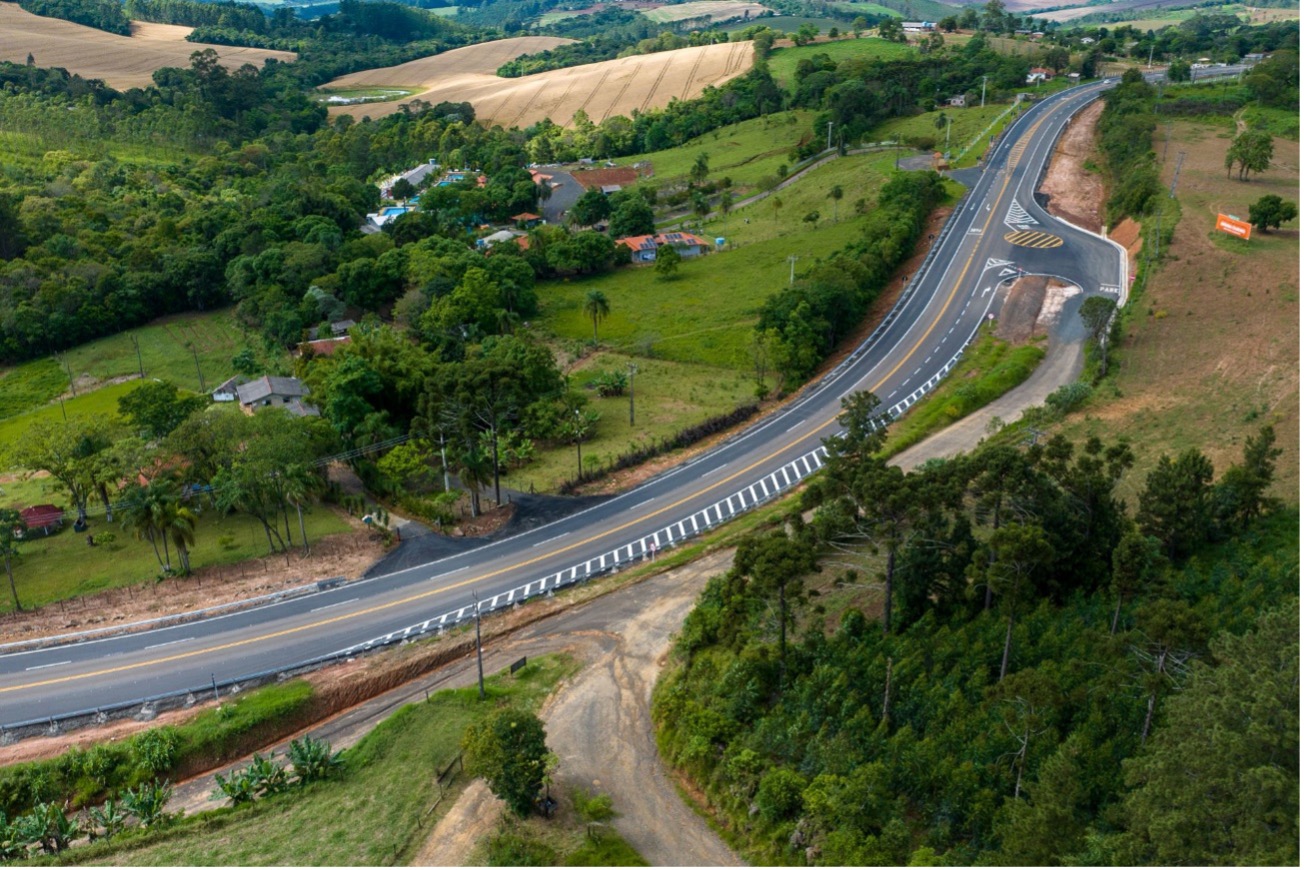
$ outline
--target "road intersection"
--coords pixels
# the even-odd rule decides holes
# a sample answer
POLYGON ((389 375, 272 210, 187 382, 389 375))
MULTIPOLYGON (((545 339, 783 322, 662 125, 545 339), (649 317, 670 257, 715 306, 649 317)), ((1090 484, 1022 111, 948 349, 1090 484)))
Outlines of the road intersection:
POLYGON ((1115 82, 1108 80, 1068 90, 1032 105, 1008 129, 990 155, 981 175, 953 214, 906 293, 875 332, 842 363, 781 410, 710 451, 623 494, 539 528, 418 567, 218 617, 138 633, 10 652, 0 651, 0 724, 4 729, 76 715, 87 721, 101 711, 155 697, 204 693, 241 683, 254 674, 274 674, 334 655, 348 654, 454 625, 474 615, 473 592, 486 610, 498 609, 649 556, 776 495, 818 470, 823 461, 822 439, 836 433, 840 398, 857 390, 873 390, 894 413, 904 412, 945 376, 999 300, 1001 284, 1020 274, 1044 274, 1124 301, 1127 285, 1126 255, 1115 243, 1050 216, 1034 195, 1056 141, 1071 118, 1115 82), (1031 233, 1061 239, 1054 246, 1026 246, 1008 236, 1031 233))

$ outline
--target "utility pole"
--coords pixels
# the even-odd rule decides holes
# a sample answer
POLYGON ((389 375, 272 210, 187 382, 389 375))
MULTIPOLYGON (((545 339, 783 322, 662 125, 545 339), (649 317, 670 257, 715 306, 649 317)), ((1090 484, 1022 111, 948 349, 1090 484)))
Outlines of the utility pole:
POLYGON ((1170 198, 1175 198, 1175 191, 1180 173, 1185 154, 1184 151, 1178 153, 1178 157, 1170 187, 1170 198))
POLYGON ((192 345, 192 353, 195 362, 200 388, 200 392, 207 392, 203 374, 197 354, 197 349, 192 345))
POLYGON ((635 376, 639 369, 634 362, 628 363, 629 379, 629 421, 631 426, 634 426, 635 422, 634 389, 634 384, 635 376))
POLYGON ((792 254, 787 257, 787 259, 790 265, 790 286, 792 286, 795 280, 795 262, 799 259, 799 255, 792 254))
POLYGON ((946 144, 946 151, 945 151, 948 162, 950 158, 950 150, 949 146, 951 130, 952 118, 947 115, 946 144))
POLYGON ((575 408, 576 426, 575 432, 576 436, 577 462, 577 480, 582 474, 581 439, 581 414, 579 410, 575 408))
POLYGON ((831 149, 832 147, 832 136, 833 122, 829 120, 828 124, 827 139, 826 150, 831 149))
POLYGON ((479 696, 480 700, 485 700, 484 678, 481 637, 481 617, 478 593, 472 592, 475 609, 476 639, 476 647, 478 678, 479 696))
POLYGON ((445 435, 442 429, 440 431, 440 447, 441 463, 443 474, 443 484, 445 493, 450 490, 450 483, 446 453, 445 435))
POLYGON ((69 364, 67 363, 66 356, 55 357, 61 362, 69 380, 70 390, 73 397, 77 397, 75 385, 69 364))
POLYGON ((143 363, 138 338, 136 335, 132 334, 129 337, 135 349, 138 360, 138 369, 140 378, 144 380, 143 363))
POLYGON ((1149 58, 1147 64, 1147 68, 1149 69, 1153 68, 1153 62, 1154 46, 1153 41, 1151 47, 1150 45, 1149 58))
POLYGON ((985 93, 988 76, 984 75, 983 78, 982 93, 981 104, 980 108, 985 108, 985 93))

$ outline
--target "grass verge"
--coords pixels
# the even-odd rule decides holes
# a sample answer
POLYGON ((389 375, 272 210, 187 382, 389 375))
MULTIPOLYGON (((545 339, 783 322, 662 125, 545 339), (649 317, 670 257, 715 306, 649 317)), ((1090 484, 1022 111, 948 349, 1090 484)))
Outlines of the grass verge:
POLYGON ((301 866, 406 864, 443 811, 450 807, 468 780, 459 775, 450 788, 441 788, 434 775, 460 753, 460 740, 467 727, 501 705, 516 705, 534 710, 559 682, 578 667, 568 655, 552 655, 533 660, 514 675, 500 673, 486 679, 487 702, 479 701, 475 687, 439 691, 426 702, 403 706, 343 755, 344 766, 338 777, 237 809, 229 808, 198 814, 157 833, 138 833, 113 842, 71 851, 62 857, 68 863, 148 866, 245 865, 294 865, 301 866))
POLYGON ((287 722, 292 722, 310 712, 314 689, 305 681, 295 680, 265 687, 204 712, 185 724, 158 728, 139 733, 129 740, 96 745, 87 750, 75 749, 53 759, 19 764, 0 769, 0 809, 12 818, 40 801, 71 802, 74 807, 85 805, 105 795, 160 777, 180 778, 215 767, 264 745, 270 732, 283 733, 287 722))
MULTIPOLYGON (((635 426, 629 423, 630 396, 599 397, 596 390, 583 390, 590 400, 589 408, 601 414, 592 437, 580 446, 584 464, 605 464, 642 444, 657 441, 752 400, 755 384, 745 372, 712 366, 634 357, 602 350, 586 358, 570 374, 571 386, 581 388, 601 371, 626 372, 630 362, 639 367, 634 377, 635 426)), ((578 474, 575 445, 561 444, 539 449, 533 462, 521 469, 512 471, 504 479, 504 485, 523 491, 550 491, 578 474)))
POLYGON ((1023 382, 1031 375, 1045 354, 1043 343, 1014 345, 994 336, 985 325, 979 336, 968 348, 955 368, 936 388, 917 403, 891 427, 884 452, 893 455, 921 441, 928 436, 945 428, 986 405, 1023 382))

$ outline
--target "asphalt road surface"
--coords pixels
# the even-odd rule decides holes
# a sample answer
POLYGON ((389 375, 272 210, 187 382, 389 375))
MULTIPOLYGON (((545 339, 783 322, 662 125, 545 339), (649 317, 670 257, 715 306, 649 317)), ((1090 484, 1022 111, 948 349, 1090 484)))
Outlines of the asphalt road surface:
POLYGON ((275 672, 340 651, 354 651, 465 619, 473 612, 473 593, 488 611, 613 568, 613 564, 646 558, 795 484, 822 465, 821 439, 836 433, 840 398, 856 390, 873 390, 892 411, 904 410, 941 379, 998 301, 1000 284, 1022 272, 1053 275, 1093 293, 1126 293, 1125 254, 1113 243, 1049 216, 1032 195, 1058 138, 1071 117, 1113 83, 1107 80, 1062 92, 1030 107, 1008 128, 976 183, 942 232, 911 288, 872 336, 843 363, 784 409, 716 448, 621 495, 541 527, 427 564, 242 612, 153 631, 0 654, 0 726, 8 727, 168 694, 196 692, 256 673, 275 672))

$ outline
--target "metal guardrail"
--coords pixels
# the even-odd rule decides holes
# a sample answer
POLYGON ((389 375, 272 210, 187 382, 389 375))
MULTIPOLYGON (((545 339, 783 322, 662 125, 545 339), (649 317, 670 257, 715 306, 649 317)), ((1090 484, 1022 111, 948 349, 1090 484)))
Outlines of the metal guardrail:
MULTIPOLYGON (((130 715, 148 720, 164 710, 193 706, 209 695, 219 699, 274 681, 281 681, 311 670, 431 634, 439 635, 472 620, 477 611, 483 615, 599 577, 609 575, 654 557, 663 547, 672 548, 733 518, 770 501, 820 470, 828 456, 828 449, 822 445, 724 498, 648 535, 644 535, 570 567, 500 593, 484 601, 452 610, 349 647, 284 667, 246 674, 220 681, 214 678, 209 684, 70 713, 11 723, 0 723, 0 746, 33 736, 52 735, 130 715)), ((883 322, 842 362, 817 383, 826 384, 870 351, 900 316, 962 216, 970 193, 966 191, 938 234, 937 241, 883 322)), ((888 416, 895 419, 939 383, 954 366, 977 332, 977 326, 964 345, 919 388, 887 409, 888 416)), ((742 437, 742 433, 723 442, 722 447, 742 437)), ((1003 138, 1009 130, 1008 126, 997 138, 1003 138)))

